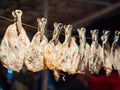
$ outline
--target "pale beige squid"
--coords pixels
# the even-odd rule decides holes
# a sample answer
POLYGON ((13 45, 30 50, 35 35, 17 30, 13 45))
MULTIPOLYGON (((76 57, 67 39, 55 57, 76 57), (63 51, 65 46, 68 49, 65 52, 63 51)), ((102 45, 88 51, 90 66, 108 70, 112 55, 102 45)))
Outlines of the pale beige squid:
POLYGON ((120 35, 120 31, 115 31, 114 41, 113 41, 111 49, 111 55, 113 62, 113 68, 118 71, 119 77, 120 75, 120 50, 119 41, 120 35))
POLYGON ((56 64, 57 64, 54 60, 57 56, 56 52, 59 50, 62 44, 61 43, 59 40, 60 33, 63 27, 63 24, 61 23, 54 23, 54 29, 53 36, 51 40, 49 42, 45 47, 44 52, 45 60, 45 64, 47 68, 54 71, 55 79, 58 80, 59 78, 59 70, 55 68, 56 64))
POLYGON ((26 32, 22 26, 21 18, 22 14, 22 11, 20 10, 16 10, 11 13, 13 14, 15 21, 16 19, 16 22, 8 26, 8 27, 2 40, 0 50, 0 55, 1 61, 3 66, 14 71, 18 72, 22 69, 23 65, 24 58, 24 54, 27 48, 29 47, 30 41, 26 33, 26 32))
POLYGON ((74 26, 70 25, 65 26, 67 25, 64 26, 65 32, 65 40, 62 45, 58 52, 57 51, 57 56, 59 56, 55 59, 57 60, 57 64, 56 68, 58 68, 58 69, 68 73, 69 74, 75 74, 77 72, 77 68, 79 63, 78 52, 78 44, 77 46, 75 37, 71 37, 71 32, 73 27, 74 26))
POLYGON ((90 32, 92 36, 92 43, 90 48, 89 61, 89 70, 93 75, 93 73, 98 74, 99 74, 99 72, 101 69, 103 65, 103 63, 101 53, 102 49, 100 44, 98 42, 98 37, 99 31, 97 30, 91 30, 90 32))
POLYGON ((106 75, 110 75, 110 74, 112 71, 112 66, 113 62, 111 56, 111 50, 110 45, 108 41, 109 36, 110 32, 111 31, 106 30, 106 32, 104 29, 103 34, 101 37, 102 43, 102 49, 101 54, 103 62, 103 68, 105 69, 106 73, 106 75))
POLYGON ((44 34, 45 30, 45 28, 47 21, 45 18, 39 18, 37 19, 38 25, 38 32, 34 35, 29 47, 28 47, 26 52, 25 53, 24 63, 27 69, 34 72, 37 72, 45 69, 45 65, 44 52, 45 45, 48 44, 48 40, 44 34))
POLYGON ((86 41, 86 34, 85 36, 86 32, 86 29, 84 28, 79 29, 77 30, 79 35, 80 44, 80 48, 79 55, 80 55, 79 60, 78 71, 77 72, 81 74, 85 74, 87 69, 88 69, 88 63, 89 57, 90 47, 88 43, 86 41))

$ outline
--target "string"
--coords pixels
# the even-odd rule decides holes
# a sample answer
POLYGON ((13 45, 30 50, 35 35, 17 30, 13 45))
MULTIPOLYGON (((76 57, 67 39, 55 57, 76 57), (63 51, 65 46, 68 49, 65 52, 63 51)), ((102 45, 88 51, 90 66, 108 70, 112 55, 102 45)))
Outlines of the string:
MULTIPOLYGON (((39 29, 37 27, 24 23, 21 24, 23 25, 34 29, 39 29)), ((8 21, 12 22, 16 22, 12 19, 10 19, 6 17, 2 16, 0 16, 0 18, 1 18, 8 21)), ((53 33, 53 31, 48 30, 44 30, 51 33, 53 33)), ((64 33, 60 33, 60 35, 66 35, 64 33)), ((86 39, 92 39, 90 37, 86 37, 86 39)), ((79 38, 78 36, 74 35, 73 34, 74 37, 79 38)))
MULTIPOLYGON (((35 29, 37 29, 39 28, 25 23, 22 23, 22 25, 35 29)), ((0 18, 1 18, 8 21, 12 22, 16 22, 12 19, 10 19, 6 17, 2 16, 0 16, 0 18)), ((44 30, 51 33, 53 33, 53 31, 48 30, 44 30)), ((61 33, 61 35, 66 35, 62 33, 61 33)), ((76 37, 77 37, 77 36, 76 35, 76 37)))
MULTIPOLYGON (((2 16, 0 16, 0 18, 4 19, 11 22, 16 22, 12 19, 10 19, 6 17, 2 16)), ((22 23, 23 25, 34 29, 37 29, 37 27, 24 23, 22 23)), ((49 32, 51 32, 53 31, 47 30, 45 31, 49 32)))
MULTIPOLYGON (((8 21, 12 22, 16 22, 12 19, 10 19, 6 17, 0 15, 0 19, 1 18, 8 21)), ((39 29, 37 27, 24 23, 21 24, 23 25, 34 29, 39 29)), ((53 31, 48 30, 44 30, 51 33, 53 33, 53 31)), ((60 33, 60 35, 66 35, 64 33, 60 33)), ((90 37, 86 37, 86 39, 92 39, 90 37)), ((79 38, 78 36, 74 35, 73 34, 74 37, 79 38)))

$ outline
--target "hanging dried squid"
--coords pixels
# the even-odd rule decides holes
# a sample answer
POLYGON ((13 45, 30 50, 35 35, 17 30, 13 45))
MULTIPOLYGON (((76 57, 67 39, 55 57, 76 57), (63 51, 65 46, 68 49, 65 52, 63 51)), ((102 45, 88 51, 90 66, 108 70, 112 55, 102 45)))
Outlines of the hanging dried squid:
POLYGON ((53 37, 52 38, 49 42, 45 47, 44 51, 45 57, 45 63, 47 68, 51 70, 54 70, 54 74, 56 78, 57 81, 59 78, 59 70, 58 70, 54 67, 56 66, 56 62, 54 60, 57 56, 56 52, 60 49, 61 45, 62 45, 59 40, 60 31, 62 30, 63 26, 63 24, 61 23, 54 23, 54 28, 53 37))
POLYGON ((88 43, 86 42, 86 38, 85 33, 86 35, 86 29, 84 28, 79 29, 77 30, 79 35, 80 43, 80 47, 79 56, 80 54, 79 60, 78 71, 77 72, 81 74, 85 74, 86 71, 88 67, 88 63, 89 57, 90 47, 88 43))
POLYGON ((119 64, 120 60, 120 48, 119 43, 120 31, 115 31, 114 41, 113 41, 111 49, 111 54, 113 62, 113 68, 118 71, 120 77, 120 62, 119 64))
POLYGON ((111 54, 111 50, 110 45, 108 41, 108 36, 109 38, 110 31, 106 30, 106 32, 104 29, 103 34, 101 38, 102 42, 102 49, 101 54, 103 62, 103 68, 105 69, 106 73, 106 75, 109 75, 112 71, 112 66, 113 62, 110 54, 111 54))
POLYGON ((79 62, 78 55, 78 46, 77 46, 75 37, 71 37, 71 32, 73 27, 71 26, 73 25, 69 25, 65 26, 67 25, 64 26, 65 32, 65 40, 62 45, 58 52, 57 53, 57 57, 58 55, 57 59, 56 57, 57 65, 56 67, 60 70, 61 70, 65 72, 68 72, 70 74, 75 74, 76 73, 79 62))
POLYGON ((99 31, 97 30, 91 30, 90 33, 91 31, 92 38, 92 42, 90 50, 89 59, 89 71, 93 73, 99 74, 99 72, 102 67, 103 63, 101 54, 101 50, 102 50, 101 46, 98 42, 98 35, 99 31))
POLYGON ((41 70, 45 69, 44 56, 44 50, 45 46, 48 42, 48 40, 44 34, 45 28, 47 21, 45 18, 40 18, 42 19, 39 18, 37 19, 38 23, 38 31, 34 36, 30 44, 30 45, 27 50, 25 54, 24 63, 27 69, 34 72, 37 72, 41 70))
POLYGON ((26 50, 30 43, 30 41, 26 34, 26 33, 23 27, 22 26, 21 20, 22 12, 21 10, 16 10, 12 12, 13 15, 16 20, 17 21, 13 24, 9 25, 2 40, 0 50, 0 55, 1 61, 4 67, 5 67, 14 71, 18 72, 22 69, 23 65, 24 58, 24 54, 26 50))

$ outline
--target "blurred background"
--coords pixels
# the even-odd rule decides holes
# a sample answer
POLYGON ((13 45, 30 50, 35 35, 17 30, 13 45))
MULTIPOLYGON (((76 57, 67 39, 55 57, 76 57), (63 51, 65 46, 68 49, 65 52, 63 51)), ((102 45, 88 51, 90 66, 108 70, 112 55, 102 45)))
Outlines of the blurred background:
MULTIPOLYGON (((78 28, 85 27, 87 30, 86 34, 88 43, 91 44, 91 39, 88 37, 91 37, 90 32, 90 30, 94 29, 98 29, 99 31, 99 39, 102 34, 103 29, 104 30, 109 30, 111 31, 109 40, 110 44, 112 43, 114 36, 114 31, 120 29, 120 0, 1 0, 0 3, 0 16, 3 16, 8 18, 13 19, 11 12, 16 9, 20 9, 23 11, 22 22, 33 26, 37 27, 37 17, 42 18, 42 17, 46 18, 48 22, 47 23, 46 30, 50 30, 45 32, 46 37, 50 40, 52 38, 52 34, 53 33, 49 32, 54 30, 53 25, 54 22, 60 22, 66 25, 69 24, 73 25, 74 27, 72 31, 73 36, 78 36, 77 29, 78 28)), ((112 74, 106 78, 104 70, 101 70, 99 75, 92 75, 88 73, 84 75, 69 75, 66 73, 62 72, 65 76, 66 81, 63 81, 61 77, 59 81, 55 80, 53 73, 53 71, 45 70, 34 73, 26 70, 26 68, 23 68, 20 73, 12 72, 14 71, 4 68, 1 63, 0 68, 0 90, 95 90, 99 90, 101 86, 102 88, 103 86, 105 90, 120 90, 120 80, 118 74, 113 70, 112 74)), ((13 23, 13 22, 0 18, 0 41, 1 41, 8 26, 9 25, 13 23)), ((37 31, 37 29, 23 25, 26 31, 28 36, 31 40, 34 35, 37 31)), ((63 42, 64 40, 64 35, 60 35, 59 41, 63 42)), ((79 46, 79 38, 77 37, 76 41, 79 46)), ((99 40, 100 45, 101 44, 101 40, 99 40)), ((64 30, 62 30, 62 33, 64 33, 64 30)), ((100 89, 103 90, 103 88, 100 89)))

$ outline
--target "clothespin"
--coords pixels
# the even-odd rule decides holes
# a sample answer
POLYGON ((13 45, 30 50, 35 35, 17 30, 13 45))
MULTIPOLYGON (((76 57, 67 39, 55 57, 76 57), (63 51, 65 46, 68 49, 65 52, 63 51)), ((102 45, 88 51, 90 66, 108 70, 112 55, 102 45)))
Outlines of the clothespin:
POLYGON ((47 23, 47 20, 44 18, 39 19, 41 18, 37 18, 38 26, 38 32, 40 32, 40 42, 42 39, 45 31, 45 27, 47 23))
POLYGON ((70 47, 71 41, 71 34, 73 27, 72 25, 64 25, 65 33, 65 39, 68 43, 69 48, 70 47))
POLYGON ((101 37, 101 41, 102 39, 103 43, 106 43, 108 40, 109 34, 110 36, 110 31, 108 30, 103 30, 103 35, 101 37))
POLYGON ((85 36, 86 32, 86 29, 84 28, 80 28, 82 29, 77 29, 77 31, 79 35, 80 44, 84 44, 85 47, 86 39, 86 34, 85 36))
POLYGON ((20 10, 15 9, 17 10, 13 11, 12 10, 12 14, 14 18, 14 19, 16 22, 17 29, 18 31, 18 36, 20 34, 22 26, 21 15, 22 17, 22 11, 20 10))
POLYGON ((90 32, 92 36, 92 41, 96 41, 94 42, 98 43, 98 38, 99 30, 95 29, 96 30, 91 30, 90 32))
POLYGON ((116 41, 116 43, 119 39, 120 35, 120 31, 116 30, 115 32, 114 41, 116 41))
POLYGON ((54 40, 57 39, 58 40, 60 33, 63 27, 63 24, 61 23, 56 23, 55 21, 54 26, 53 38, 54 40))

